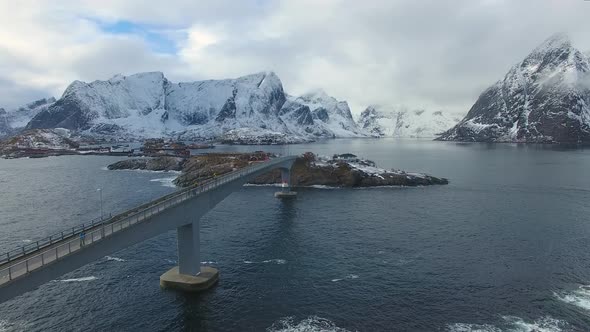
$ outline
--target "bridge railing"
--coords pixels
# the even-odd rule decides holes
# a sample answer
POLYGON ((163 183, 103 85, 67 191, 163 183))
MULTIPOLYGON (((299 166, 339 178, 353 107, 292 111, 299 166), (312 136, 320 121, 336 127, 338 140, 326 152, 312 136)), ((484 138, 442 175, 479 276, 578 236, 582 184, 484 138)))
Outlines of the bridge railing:
POLYGON ((0 264, 15 260, 21 257, 49 246, 81 232, 94 227, 103 222, 112 218, 112 215, 110 214, 96 218, 84 224, 75 226, 70 229, 59 232, 47 237, 27 244, 7 252, 4 255, 0 256, 0 264))
POLYGON ((3 260, 0 264, 10 264, 0 270, 0 285, 26 274, 36 269, 59 259, 151 217, 171 207, 179 204, 195 196, 224 184, 284 161, 290 157, 274 158, 270 161, 247 167, 210 179, 196 186, 180 190, 115 216, 109 215, 108 219, 96 219, 90 222, 74 227, 70 230, 64 231, 9 252, 2 256, 3 260))

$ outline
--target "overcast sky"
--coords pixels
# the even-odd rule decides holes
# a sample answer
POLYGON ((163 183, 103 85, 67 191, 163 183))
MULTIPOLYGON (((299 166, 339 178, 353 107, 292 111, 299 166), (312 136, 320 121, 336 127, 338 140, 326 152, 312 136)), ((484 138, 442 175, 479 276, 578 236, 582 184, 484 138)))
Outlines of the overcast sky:
POLYGON ((125 0, 20 0, 16 1, 0 0, 0 107, 14 107, 40 97, 59 96, 72 80, 106 79, 118 73, 130 74, 142 71, 162 71, 173 82, 206 79, 229 78, 270 69, 279 75, 287 92, 296 95, 319 87, 339 99, 348 100, 354 114, 375 103, 435 108, 464 114, 483 89, 502 77, 509 68, 550 35, 559 32, 568 32, 576 47, 590 51, 590 0, 458 0, 454 1, 428 0, 349 0, 242 0, 125 0))

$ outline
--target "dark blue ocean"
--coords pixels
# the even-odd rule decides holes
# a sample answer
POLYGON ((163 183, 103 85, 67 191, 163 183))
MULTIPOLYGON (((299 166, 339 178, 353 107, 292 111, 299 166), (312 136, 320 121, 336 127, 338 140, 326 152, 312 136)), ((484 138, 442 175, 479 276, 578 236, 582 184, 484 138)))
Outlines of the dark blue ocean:
MULTIPOLYGON (((281 201, 273 198, 274 187, 244 187, 227 198, 201 220, 202 261, 221 270, 220 283, 211 290, 196 296, 159 289, 159 276, 176 264, 176 233, 169 232, 92 263, 0 306, 0 331, 495 331, 590 331, 590 150, 551 146, 504 144, 464 144, 410 140, 351 139, 285 147, 225 146, 216 150, 270 150, 291 154, 309 151, 324 155, 349 152, 375 161, 381 167, 428 173, 450 179, 448 186, 408 188, 339 189, 299 188, 296 201, 281 201)), ((0 159, 0 248, 1 252, 100 216, 98 188, 102 188, 105 211, 118 212, 176 190, 170 183, 176 174, 135 171, 109 171, 104 168, 121 157, 64 156, 51 158, 7 160, 0 159)))

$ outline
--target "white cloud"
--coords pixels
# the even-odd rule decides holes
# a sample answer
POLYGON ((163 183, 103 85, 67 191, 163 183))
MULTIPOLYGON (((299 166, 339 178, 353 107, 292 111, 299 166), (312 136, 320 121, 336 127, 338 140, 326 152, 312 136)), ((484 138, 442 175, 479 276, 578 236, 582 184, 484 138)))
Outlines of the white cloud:
POLYGON ((281 78, 287 91, 296 94, 315 88, 323 88, 330 94, 349 101, 357 114, 369 103, 408 104, 466 112, 481 91, 503 75, 511 65, 519 61, 537 44, 557 31, 568 31, 581 49, 590 49, 590 39, 585 35, 590 29, 590 3, 578 0, 500 0, 404 1, 376 0, 360 2, 351 0, 251 1, 196 1, 188 0, 154 1, 76 0, 48 1, 20 0, 18 6, 8 2, 0 2, 0 80, 3 86, 12 83, 13 88, 0 90, 0 106, 13 106, 27 102, 31 96, 59 95, 72 80, 105 79, 117 73, 160 70, 174 81, 232 77, 265 70, 274 70, 281 78), (98 21, 113 23, 127 21, 146 25, 177 44, 178 53, 165 56, 154 50, 145 36, 126 34, 119 35, 101 30, 98 21), (16 86, 21 93, 14 93, 16 86))

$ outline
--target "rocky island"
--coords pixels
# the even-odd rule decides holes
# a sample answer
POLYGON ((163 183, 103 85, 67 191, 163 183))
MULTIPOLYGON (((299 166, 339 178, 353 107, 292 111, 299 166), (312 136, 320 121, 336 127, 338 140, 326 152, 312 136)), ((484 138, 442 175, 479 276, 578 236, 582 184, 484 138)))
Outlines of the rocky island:
MULTIPOLYGON (((297 158, 292 169, 292 185, 296 187, 322 186, 339 187, 413 186, 441 185, 448 184, 448 180, 420 173, 414 173, 397 170, 387 170, 377 167, 374 162, 360 158, 352 154, 342 154, 329 157, 321 157, 309 152, 297 158)), ((109 170, 138 169, 164 171, 179 171, 183 172, 173 181, 177 186, 186 187, 199 183, 212 177, 221 175, 247 166, 253 162, 266 160, 274 155, 263 152, 250 153, 206 154, 185 158, 164 157, 127 159, 107 166, 109 170)), ((277 169, 252 180, 249 184, 275 184, 280 183, 280 173, 277 169)))

